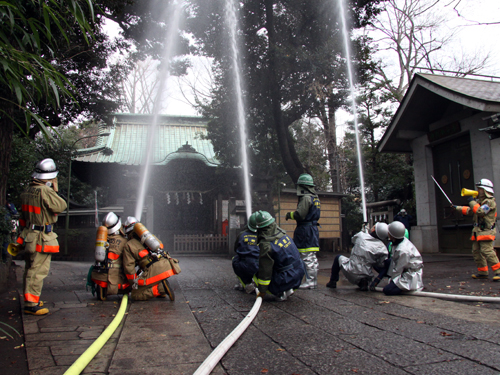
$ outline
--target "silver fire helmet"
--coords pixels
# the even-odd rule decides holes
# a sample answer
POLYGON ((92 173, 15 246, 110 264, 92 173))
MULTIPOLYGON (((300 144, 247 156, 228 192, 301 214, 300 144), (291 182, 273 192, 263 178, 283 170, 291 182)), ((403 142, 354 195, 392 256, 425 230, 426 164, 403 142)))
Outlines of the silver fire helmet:
POLYGON ((388 225, 388 233, 393 237, 396 239, 402 239, 404 238, 406 229, 404 224, 398 221, 394 221, 388 225))
POLYGON ((124 224, 125 233, 129 233, 133 230, 134 226, 138 221, 137 218, 136 218, 132 216, 128 216, 124 224))
POLYGON ((108 234, 112 234, 116 233, 120 229, 122 225, 120 217, 118 216, 113 212, 109 212, 104 218, 102 222, 102 225, 106 227, 108 230, 108 234))
POLYGON ((388 225, 385 223, 381 222, 377 222, 375 225, 375 232, 377 236, 380 240, 386 240, 388 236, 388 225))
POLYGON ((32 177, 37 179, 50 180, 56 178, 59 172, 53 159, 47 158, 36 163, 32 177))

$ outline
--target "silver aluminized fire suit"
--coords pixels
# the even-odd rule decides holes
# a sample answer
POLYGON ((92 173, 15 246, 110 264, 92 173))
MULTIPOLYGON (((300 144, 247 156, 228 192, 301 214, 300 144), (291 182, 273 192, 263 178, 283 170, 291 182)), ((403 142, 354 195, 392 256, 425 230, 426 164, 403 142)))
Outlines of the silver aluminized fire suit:
POLYGON ((339 259, 339 264, 343 273, 350 283, 358 285, 362 279, 373 279, 374 275, 372 269, 373 266, 383 267, 384 262, 388 257, 388 251, 384 242, 365 232, 360 232, 353 236, 353 241, 354 245, 350 257, 340 256, 339 259))
POLYGON ((400 289, 404 291, 418 291, 422 290, 424 286, 422 277, 423 273, 423 262, 422 257, 417 248, 413 245, 411 241, 405 238, 393 249, 393 253, 388 273, 388 275, 393 283, 400 289))

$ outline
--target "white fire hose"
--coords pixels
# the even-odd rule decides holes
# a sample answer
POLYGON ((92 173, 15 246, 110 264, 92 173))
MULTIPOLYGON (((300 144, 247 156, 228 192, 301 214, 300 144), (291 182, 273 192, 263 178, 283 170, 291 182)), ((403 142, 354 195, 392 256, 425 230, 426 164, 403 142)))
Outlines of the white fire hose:
MULTIPOLYGON (((193 375, 208 375, 236 341, 244 332, 246 330, 257 314, 262 303, 262 297, 257 297, 253 307, 248 314, 236 328, 223 340, 205 360, 196 371, 193 375)), ((259 293, 258 289, 254 289, 257 296, 259 293)))
MULTIPOLYGON (((402 294, 407 295, 423 297, 430 297, 449 300, 467 301, 476 302, 487 302, 500 303, 500 297, 475 296, 465 295, 448 294, 440 293, 427 292, 417 291, 412 292, 405 292, 402 294)), ((377 286, 376 291, 382 292, 383 288, 377 286)))

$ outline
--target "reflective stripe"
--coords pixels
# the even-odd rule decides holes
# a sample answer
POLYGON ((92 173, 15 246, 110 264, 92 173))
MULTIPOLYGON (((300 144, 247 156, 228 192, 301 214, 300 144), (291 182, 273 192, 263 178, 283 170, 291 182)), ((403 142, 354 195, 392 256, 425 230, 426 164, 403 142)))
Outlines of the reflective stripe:
POLYGON ((131 274, 133 275, 129 274, 126 274, 126 278, 129 280, 134 280, 136 278, 136 274, 131 274))
POLYGON ((46 245, 41 245, 37 244, 36 246, 36 250, 37 252, 50 253, 58 253, 59 251, 59 245, 50 246, 46 245))
POLYGON ((172 269, 169 270, 155 276, 144 280, 145 279, 139 279, 137 284, 142 286, 145 285, 149 285, 167 278, 174 275, 174 273, 172 269))
POLYGON ((491 267, 494 271, 500 268, 500 262, 496 264, 491 267))
POLYGON ((23 219, 19 219, 19 222, 20 226, 25 227, 26 225, 26 221, 23 219))
POLYGON ((479 203, 478 205, 477 203, 472 209, 474 214, 475 214, 480 207, 479 203))
POLYGON ((159 284, 156 284, 156 285, 152 287, 152 290, 153 294, 155 297, 160 295, 159 288, 158 289, 159 284))
POLYGON ((107 288, 108 284, 106 281, 104 281, 96 280, 92 279, 93 282, 103 288, 107 288))
POLYGON ((17 243, 22 245, 24 243, 24 239, 22 237, 18 237, 16 243, 17 241, 17 243))
POLYGON ((477 241, 494 241, 495 239, 495 235, 479 235, 481 236, 477 236, 477 241))
POLYGON ((462 213, 463 215, 467 215, 467 214, 469 207, 465 206, 462 206, 462 213))
POLYGON ((142 250, 138 253, 139 257, 143 258, 149 254, 149 251, 145 249, 142 250))
POLYGON ((299 249, 297 250, 301 253, 308 252, 319 251, 319 247, 310 247, 312 248, 307 248, 299 249))
POLYGON ((269 285, 271 281, 272 280, 267 280, 257 279, 258 284, 261 285, 269 285))
POLYGON ((30 205, 22 205, 22 211, 27 212, 38 214, 41 214, 41 207, 34 206, 30 205))
POLYGON ((118 258, 121 257, 117 254, 110 252, 108 252, 108 258, 114 260, 120 259, 118 258))
POLYGON ((37 296, 29 293, 25 293, 24 296, 25 303, 26 302, 33 302, 38 303, 40 298, 40 296, 37 296))
POLYGON ((125 283, 123 284, 118 284, 118 288, 121 289, 127 289, 130 285, 129 283, 125 283))
POLYGON ((487 266, 485 267, 478 267, 478 271, 481 272, 488 272, 488 268, 487 266))
POLYGON ((294 212, 290 212, 290 216, 292 220, 295 220, 294 216, 294 212))

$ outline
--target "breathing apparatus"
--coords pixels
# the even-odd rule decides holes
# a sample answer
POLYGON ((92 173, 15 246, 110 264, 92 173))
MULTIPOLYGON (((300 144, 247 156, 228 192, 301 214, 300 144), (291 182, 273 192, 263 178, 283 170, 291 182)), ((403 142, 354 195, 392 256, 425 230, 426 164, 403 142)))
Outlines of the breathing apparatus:
POLYGON ((104 262, 106 258, 107 249, 109 245, 107 241, 108 234, 108 230, 107 227, 103 226, 99 226, 97 230, 96 238, 95 253, 95 258, 97 262, 104 262))
POLYGON ((141 223, 137 222, 134 226, 134 233, 140 238, 140 242, 151 252, 153 256, 158 257, 162 256, 164 252, 163 245, 159 239, 155 236, 141 223))

